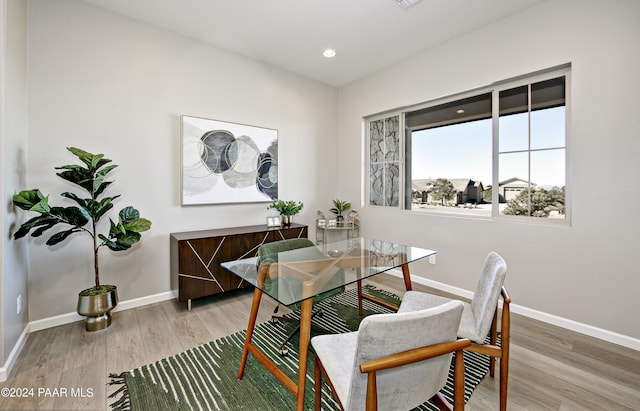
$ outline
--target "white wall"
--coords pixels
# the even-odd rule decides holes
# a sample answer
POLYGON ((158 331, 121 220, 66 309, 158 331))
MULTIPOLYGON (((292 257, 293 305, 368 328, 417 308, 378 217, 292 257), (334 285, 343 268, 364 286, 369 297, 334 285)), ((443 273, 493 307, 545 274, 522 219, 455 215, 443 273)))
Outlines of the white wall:
MULTIPOLYGON (((118 285, 120 300, 127 300, 169 291, 169 236, 171 232, 265 223, 267 203, 253 204, 180 207, 180 115, 189 115, 272 128, 279 130, 279 198, 301 201, 306 205, 296 221, 312 225, 318 208, 328 209, 335 194, 336 169, 327 166, 337 142, 337 89, 289 73, 75 0, 31 0, 29 4, 29 119, 28 188, 37 187, 49 194, 51 203, 61 204, 59 193, 73 188, 55 175, 54 167, 73 162, 75 158, 65 150, 65 146, 77 146, 89 151, 103 153, 118 165, 110 193, 122 193, 116 208, 132 205, 153 222, 151 231, 143 234, 143 241, 130 252, 114 254, 104 250, 101 255, 101 281, 118 285)), ((86 237, 79 236, 53 250, 44 245, 45 239, 29 239, 29 305, 31 321, 75 311, 77 292, 92 285, 91 244, 86 237)))
MULTIPOLYGON (((74 0, 29 0, 28 42, 29 126, 28 182, 20 181, 25 140, 17 139, 8 151, 6 130, 2 136, 5 203, 9 192, 39 186, 58 205, 59 193, 71 187, 55 176, 53 167, 74 161, 63 147, 72 145, 105 154, 120 166, 111 192, 124 194, 117 206, 134 205, 155 224, 135 250, 124 254, 102 253, 103 282, 117 283, 122 301, 169 291, 169 232, 263 223, 267 204, 179 207, 180 115, 192 115, 279 129, 281 198, 304 201, 305 208, 297 221, 312 225, 316 210, 330 208, 330 199, 340 197, 360 208, 364 234, 417 244, 439 250, 437 265, 415 264, 412 273, 468 290, 474 289, 481 262, 490 249, 505 255, 509 265, 507 285, 516 305, 639 339, 640 325, 626 318, 640 309, 635 293, 640 287, 640 277, 634 257, 640 195, 632 183, 640 171, 638 164, 640 121, 631 103, 640 88, 640 59, 636 51, 640 30, 640 3, 634 0, 553 0, 434 49, 338 90, 74 0), (362 116, 420 102, 564 63, 572 63, 572 134, 569 172, 572 184, 572 227, 553 227, 364 209, 357 203, 362 194, 362 116), (339 137, 339 167, 333 166, 339 137)), ((88 239, 79 237, 53 250, 46 247, 43 240, 29 239, 29 321, 75 312, 75 293, 93 284, 88 239)), ((16 217, 3 213, 3 313, 15 309, 15 294, 23 291, 24 277, 7 292, 7 253, 21 252, 17 243, 7 241, 7 228, 16 217)), ((5 351, 16 337, 3 314, 5 351)))
POLYGON ((637 261, 640 193, 635 186, 640 172, 638 131, 640 124, 636 103, 640 89, 640 56, 638 52, 640 33, 640 3, 636 0, 552 0, 532 8, 417 56, 367 78, 340 89, 339 128, 341 149, 340 166, 340 196, 354 200, 362 194, 362 164, 358 157, 362 151, 362 117, 386 110, 430 100, 565 63, 572 64, 570 164, 568 171, 571 185, 572 223, 570 227, 555 227, 367 209, 362 209, 363 234, 414 243, 438 250, 437 265, 416 264, 411 273, 467 290, 474 290, 482 261, 489 250, 495 250, 506 258, 509 268, 506 284, 515 304, 534 310, 640 340, 640 323, 633 318, 640 310, 640 269, 637 261))
MULTIPOLYGON (((28 322, 27 297, 27 246, 10 240, 16 226, 17 217, 15 209, 9 205, 13 193, 26 183, 27 109, 27 77, 26 73, 27 45, 26 35, 27 27, 27 10, 26 3, 20 0, 2 0, 0 4, 2 27, 0 38, 2 56, 0 60, 0 152, 2 160, 0 171, 0 184, 3 200, 2 213, 0 219, 2 234, 0 238, 1 253, 0 258, 1 321, 0 326, 2 348, 0 352, 2 364, 6 363, 24 330, 28 322), (20 295, 22 299, 22 310, 17 312, 17 299, 20 295)), ((0 380, 4 371, 0 368, 0 380)))

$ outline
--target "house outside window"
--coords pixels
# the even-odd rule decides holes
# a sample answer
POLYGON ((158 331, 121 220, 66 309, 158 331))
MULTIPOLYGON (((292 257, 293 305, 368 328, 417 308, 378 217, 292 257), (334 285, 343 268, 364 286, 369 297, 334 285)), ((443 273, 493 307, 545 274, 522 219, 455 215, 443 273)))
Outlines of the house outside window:
POLYGON ((567 185, 567 129, 569 67, 558 69, 516 80, 502 82, 486 88, 419 105, 395 114, 367 119, 369 206, 394 207, 418 212, 456 214, 530 221, 568 222, 567 185))

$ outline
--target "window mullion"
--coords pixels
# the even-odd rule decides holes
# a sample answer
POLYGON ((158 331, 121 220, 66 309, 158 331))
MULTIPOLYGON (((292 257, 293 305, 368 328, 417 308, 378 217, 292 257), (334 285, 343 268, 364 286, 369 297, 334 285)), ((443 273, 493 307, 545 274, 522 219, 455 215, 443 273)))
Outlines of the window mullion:
POLYGON ((532 217, 532 195, 531 172, 531 115, 532 99, 532 95, 531 82, 527 86, 527 140, 528 144, 527 149, 527 162, 528 160, 527 169, 528 205, 528 216, 532 217))
POLYGON ((492 173, 492 202, 491 213, 493 218, 499 217, 499 194, 500 190, 499 183, 499 107, 499 92, 493 89, 492 94, 492 173))

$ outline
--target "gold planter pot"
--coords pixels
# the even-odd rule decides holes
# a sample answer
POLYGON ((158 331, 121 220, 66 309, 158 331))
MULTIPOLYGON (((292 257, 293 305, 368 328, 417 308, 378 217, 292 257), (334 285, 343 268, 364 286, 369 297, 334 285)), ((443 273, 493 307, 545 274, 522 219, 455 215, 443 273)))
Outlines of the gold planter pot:
POLYGON ((111 325, 111 311, 117 304, 117 290, 116 286, 107 286, 111 289, 105 293, 94 295, 83 295, 87 290, 80 292, 78 297, 77 312, 81 315, 86 317, 85 322, 86 331, 95 331, 105 329, 111 325))

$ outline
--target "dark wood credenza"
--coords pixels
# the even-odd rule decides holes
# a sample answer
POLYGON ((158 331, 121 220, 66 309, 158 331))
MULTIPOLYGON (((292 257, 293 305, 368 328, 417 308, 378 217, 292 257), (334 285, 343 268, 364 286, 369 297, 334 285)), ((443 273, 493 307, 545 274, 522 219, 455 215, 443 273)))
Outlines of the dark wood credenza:
POLYGON ((291 238, 308 238, 308 226, 298 224, 292 224, 287 226, 277 227, 270 227, 260 225, 186 232, 170 233, 171 288, 178 291, 177 301, 188 303, 188 309, 191 310, 191 300, 202 297, 209 296, 249 286, 237 277, 220 266, 222 262, 251 257, 257 255, 258 249, 261 244, 291 238))

